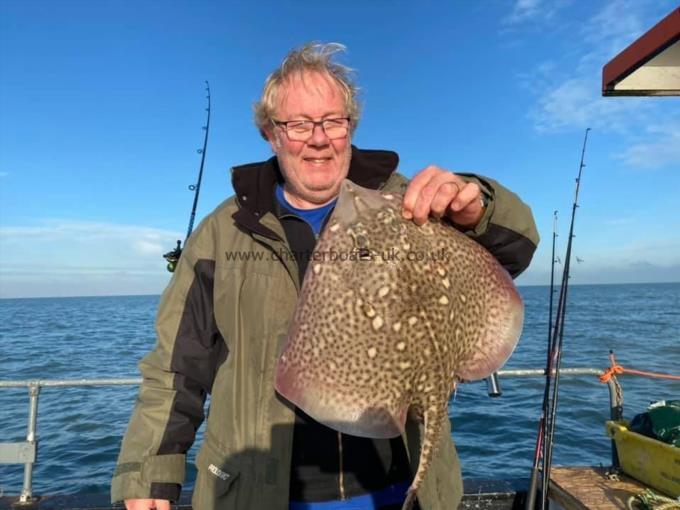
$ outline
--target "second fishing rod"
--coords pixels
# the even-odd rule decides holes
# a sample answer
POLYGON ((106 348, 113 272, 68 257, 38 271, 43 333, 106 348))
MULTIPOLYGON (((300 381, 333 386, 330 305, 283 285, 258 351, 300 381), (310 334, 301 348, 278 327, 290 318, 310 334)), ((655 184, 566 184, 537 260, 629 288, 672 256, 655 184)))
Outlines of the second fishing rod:
POLYGON ((548 340, 548 352, 545 373, 546 377, 540 422, 536 445, 535 461, 525 508, 531 510, 535 508, 536 489, 540 459, 542 459, 542 480, 540 493, 541 497, 541 510, 546 510, 548 498, 548 489, 552 459, 557 407, 559 391, 559 382, 568 291, 568 285, 570 277, 570 265, 572 246, 574 235, 574 226, 583 169, 586 166, 584 162, 588 135, 590 128, 586 128, 576 184, 562 278, 554 326, 548 340))
POLYGON ((590 128, 586 128, 578 175, 576 183, 567 247, 565 256, 562 282, 552 339, 554 356, 553 364, 554 374, 551 374, 553 379, 551 400, 549 408, 550 414, 545 424, 544 434, 543 479, 543 486, 541 506, 541 510, 545 510, 547 503, 547 496, 553 449, 559 388, 561 360, 563 348, 564 328, 566 313, 571 256, 574 234, 574 227, 581 181, 583 169, 586 166, 584 162, 587 141, 590 128))
MULTIPOLYGON (((525 509, 534 509, 535 505, 535 500, 538 484, 538 476, 541 465, 544 435, 544 426, 546 418, 546 409, 543 405, 539 422, 533 463, 525 509)), ((558 236, 557 231, 557 224, 558 210, 553 212, 553 228, 552 241, 551 264, 551 274, 549 292, 549 310, 547 352, 546 368, 550 366, 550 360, 552 345, 553 311, 554 295, 554 278, 556 258, 555 253, 556 240, 558 236)), ((548 369, 546 369, 546 379, 543 402, 547 402, 549 395, 549 387, 548 369)))

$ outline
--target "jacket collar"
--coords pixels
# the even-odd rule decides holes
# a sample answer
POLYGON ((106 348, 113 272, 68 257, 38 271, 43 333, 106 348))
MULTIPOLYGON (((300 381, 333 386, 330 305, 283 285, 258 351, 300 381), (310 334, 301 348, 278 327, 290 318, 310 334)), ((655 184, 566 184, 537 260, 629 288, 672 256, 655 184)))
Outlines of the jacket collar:
MULTIPOLYGON (((232 182, 237 201, 240 209, 232 216, 239 225, 268 237, 280 237, 259 222, 265 214, 274 210, 274 189, 277 183, 283 182, 283 178, 276 156, 266 161, 237 166, 232 169, 232 182)), ((380 150, 361 150, 352 145, 352 154, 348 175, 348 179, 361 186, 372 189, 381 188, 398 166, 399 157, 395 152, 380 150)))

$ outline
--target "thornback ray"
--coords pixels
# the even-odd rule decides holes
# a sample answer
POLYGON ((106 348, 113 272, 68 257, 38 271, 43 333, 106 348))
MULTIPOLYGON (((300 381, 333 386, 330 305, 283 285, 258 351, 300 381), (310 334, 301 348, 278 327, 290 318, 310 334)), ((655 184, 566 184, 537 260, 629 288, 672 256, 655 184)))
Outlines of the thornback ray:
POLYGON ((443 420, 448 419, 447 402, 457 383, 486 377, 506 363, 520 337, 523 321, 523 303, 508 273, 487 250, 445 221, 432 219, 420 227, 401 217, 402 196, 366 189, 344 180, 336 206, 313 252, 285 344, 277 365, 276 391, 316 420, 341 432, 364 437, 387 438, 402 435, 409 412, 425 422, 419 463, 404 506, 408 509, 423 481, 440 436, 443 420))

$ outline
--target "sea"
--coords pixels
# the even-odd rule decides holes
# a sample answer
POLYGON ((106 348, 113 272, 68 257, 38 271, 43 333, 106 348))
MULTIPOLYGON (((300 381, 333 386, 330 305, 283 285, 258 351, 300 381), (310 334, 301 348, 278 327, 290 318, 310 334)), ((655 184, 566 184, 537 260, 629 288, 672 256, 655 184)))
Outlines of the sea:
MULTIPOLYGON (((155 344, 154 319, 160 296, 118 296, 0 300, 0 380, 111 378, 139 377, 137 363, 155 344)), ((610 350, 624 368, 671 374, 680 374, 680 283, 661 284, 601 285, 570 285, 563 341, 562 367, 604 369, 608 368, 610 350)), ((137 386, 111 387, 43 388, 39 397, 38 430, 39 450, 33 476, 34 495, 107 493, 119 449, 137 393, 137 386)), ((544 388, 544 376, 525 378, 500 378, 502 396, 489 398, 484 380, 460 385, 449 406, 453 434, 461 459, 464 476, 469 479, 501 479, 530 477, 544 388)), ((610 465, 611 444, 603 429, 610 412, 608 388, 594 376, 562 376, 560 380, 553 465, 610 465)), ((525 304, 525 324, 520 342, 504 369, 544 369, 546 361, 550 288, 533 286, 519 288, 525 304)), ((680 382, 623 374, 620 378, 624 400, 624 416, 630 419, 654 401, 680 398, 680 382)), ((28 392, 26 388, 0 389, 0 443, 25 441, 28 415, 28 392)), ((22 489, 23 465, 0 464, 0 495, 18 495, 22 489)), ((184 489, 191 489, 195 477, 194 460, 196 444, 189 453, 188 479, 184 489)))

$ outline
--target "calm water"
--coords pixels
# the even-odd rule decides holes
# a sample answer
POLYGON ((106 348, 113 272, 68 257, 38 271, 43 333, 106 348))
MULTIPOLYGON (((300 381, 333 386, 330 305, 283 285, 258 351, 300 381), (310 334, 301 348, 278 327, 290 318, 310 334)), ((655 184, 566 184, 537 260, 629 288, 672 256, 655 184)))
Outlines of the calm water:
MULTIPOLYGON (((153 322, 159 296, 0 300, 0 380, 138 377, 137 362, 155 343, 153 322)), ((621 365, 652 371, 678 373, 680 362, 680 284, 651 284, 643 285, 571 286, 564 343, 563 367, 608 367, 607 353, 613 348, 621 365)), ((126 427, 136 393, 133 387, 103 388, 42 389, 38 425, 40 445, 33 486, 35 494, 63 494, 107 492, 120 441, 126 427)), ((461 386, 449 408, 466 478, 525 477, 530 471, 542 395, 543 378, 502 380, 503 396, 494 400, 486 396, 486 385, 481 382, 461 386)), ((603 424, 609 414, 608 391, 595 377, 577 378, 562 377, 561 384, 555 464, 608 464, 610 456, 609 441, 604 434, 603 424)), ((526 307, 525 329, 520 344, 505 368, 542 368, 545 363, 548 288, 544 287, 521 287, 526 307)), ((680 383, 655 381, 636 377, 623 377, 624 413, 629 418, 644 409, 649 401, 666 398, 680 398, 680 383)), ((27 430, 27 389, 0 389, 0 442, 23 441, 27 430)), ((23 466, 0 465, 0 491, 7 495, 20 493, 23 466)), ((191 485, 195 472, 190 468, 189 475, 191 485)))

